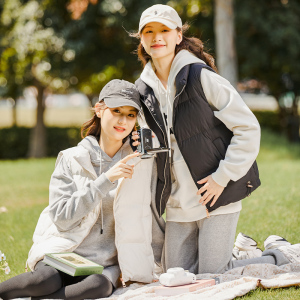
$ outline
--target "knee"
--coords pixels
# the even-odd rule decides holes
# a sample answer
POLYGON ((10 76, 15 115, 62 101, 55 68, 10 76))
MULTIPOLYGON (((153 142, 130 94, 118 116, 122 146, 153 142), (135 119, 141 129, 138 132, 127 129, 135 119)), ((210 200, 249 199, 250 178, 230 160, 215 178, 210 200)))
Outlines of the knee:
POLYGON ((44 268, 33 272, 30 284, 28 285, 28 289, 33 292, 31 296, 38 296, 46 294, 50 294, 61 288, 62 284, 61 278, 58 271, 51 267, 47 267, 49 268, 44 268))
POLYGON ((112 294, 113 290, 113 286, 111 282, 106 276, 99 274, 93 274, 89 276, 91 281, 93 282, 92 287, 91 285, 90 290, 96 297, 101 298, 99 297, 105 298, 103 297, 108 297, 112 294))

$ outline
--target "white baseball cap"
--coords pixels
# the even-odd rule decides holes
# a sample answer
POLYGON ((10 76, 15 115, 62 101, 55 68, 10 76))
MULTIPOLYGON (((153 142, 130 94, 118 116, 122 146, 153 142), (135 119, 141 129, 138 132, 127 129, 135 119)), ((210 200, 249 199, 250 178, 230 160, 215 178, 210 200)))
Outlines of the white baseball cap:
POLYGON ((182 28, 182 23, 181 19, 175 9, 167 5, 158 4, 152 6, 148 8, 142 13, 139 24, 139 34, 144 27, 144 26, 151 22, 157 22, 161 23, 165 25, 171 29, 176 29, 177 27, 182 28))

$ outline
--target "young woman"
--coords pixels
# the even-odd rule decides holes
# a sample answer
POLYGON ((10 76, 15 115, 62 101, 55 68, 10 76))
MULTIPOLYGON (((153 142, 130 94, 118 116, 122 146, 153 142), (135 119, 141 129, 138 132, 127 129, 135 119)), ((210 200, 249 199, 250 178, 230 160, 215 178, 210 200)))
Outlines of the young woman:
POLYGON ((5 300, 20 297, 31 297, 35 299, 91 299, 107 297, 112 293, 120 274, 115 243, 113 204, 117 185, 116 180, 123 178, 133 178, 134 166, 125 163, 139 154, 132 151, 128 138, 135 126, 136 119, 141 107, 138 90, 132 83, 119 80, 113 80, 104 87, 100 94, 100 108, 90 120, 83 125, 82 132, 83 139, 76 147, 60 152, 50 183, 49 206, 42 212, 33 237, 34 243, 29 253, 28 264, 33 271, 19 275, 0 284, 0 298, 5 300), (96 274, 86 276, 72 277, 42 262, 45 253, 70 252, 70 250, 105 267, 102 275, 96 274))
MULTIPOLYGON (((144 69, 136 83, 140 93, 146 121, 157 137, 162 147, 170 147, 171 151, 166 154, 162 153, 157 155, 158 180, 157 185, 156 206, 160 215, 166 211, 165 252, 163 266, 165 270, 172 267, 182 267, 196 273, 221 273, 229 269, 251 263, 275 263, 279 265, 290 261, 281 251, 275 250, 264 252, 262 257, 251 260, 232 260, 232 252, 238 219, 241 209, 241 199, 251 194, 260 184, 257 166, 255 160, 259 152, 260 140, 260 127, 258 121, 236 91, 227 80, 218 75, 212 56, 204 52, 202 42, 196 38, 188 38, 183 35, 188 25, 182 26, 182 22, 176 11, 169 6, 158 4, 150 7, 143 12, 140 19, 139 30, 136 36, 141 39, 137 50, 139 59, 143 63, 144 69)), ((136 131, 132 139, 138 138, 136 131)), ((295 252, 300 252, 297 245, 295 252)))

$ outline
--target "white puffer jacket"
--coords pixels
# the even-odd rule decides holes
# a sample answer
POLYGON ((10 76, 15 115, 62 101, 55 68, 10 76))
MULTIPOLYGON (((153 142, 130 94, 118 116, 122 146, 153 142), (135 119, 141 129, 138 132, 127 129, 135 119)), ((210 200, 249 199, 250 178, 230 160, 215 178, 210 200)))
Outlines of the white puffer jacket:
MULTIPOLYGON (((114 205, 115 227, 116 240, 115 241, 118 252, 118 259, 124 282, 129 280, 149 283, 154 279, 154 257, 151 245, 152 239, 152 214, 150 205, 151 201, 151 179, 154 159, 149 159, 143 160, 137 157, 127 163, 135 165, 133 178, 129 180, 120 179, 118 185, 115 196, 114 205)), ((49 206, 44 209, 39 218, 33 237, 33 245, 30 250, 28 257, 27 263, 31 270, 33 270, 37 262, 43 258, 45 253, 68 252, 74 251, 82 242, 89 233, 99 216, 102 207, 99 203, 90 213, 83 218, 79 225, 67 231, 60 230, 52 221, 49 215, 49 206)), ((71 171, 75 182, 79 190, 83 186, 87 180, 95 180, 97 176, 91 163, 89 152, 81 145, 62 151, 57 157, 56 166, 63 155, 71 171)))

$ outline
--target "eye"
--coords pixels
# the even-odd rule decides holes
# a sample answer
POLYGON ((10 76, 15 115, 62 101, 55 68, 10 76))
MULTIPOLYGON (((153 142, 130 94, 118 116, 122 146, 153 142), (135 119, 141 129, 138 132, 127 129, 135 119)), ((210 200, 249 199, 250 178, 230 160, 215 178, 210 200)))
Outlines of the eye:
POLYGON ((135 118, 137 116, 134 114, 129 114, 128 116, 132 118, 135 118))
POLYGON ((119 109, 114 109, 113 112, 118 113, 120 113, 119 109))
POLYGON ((168 29, 164 29, 164 30, 161 31, 163 32, 169 32, 169 30, 168 29))
POLYGON ((146 33, 152 33, 152 30, 148 30, 146 31, 144 32, 146 33))

